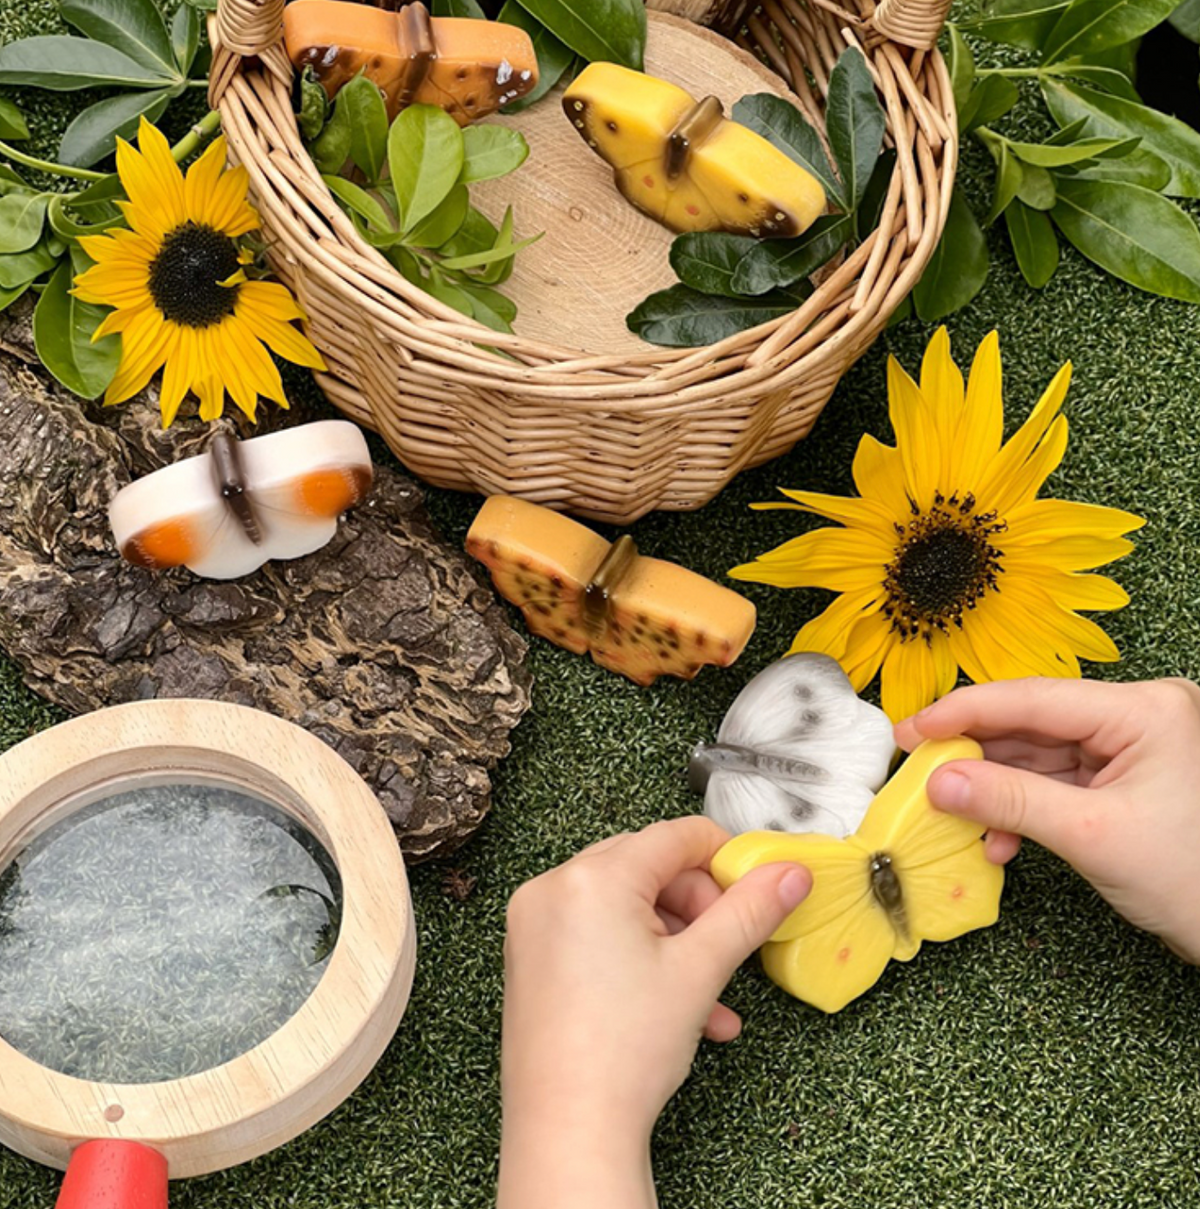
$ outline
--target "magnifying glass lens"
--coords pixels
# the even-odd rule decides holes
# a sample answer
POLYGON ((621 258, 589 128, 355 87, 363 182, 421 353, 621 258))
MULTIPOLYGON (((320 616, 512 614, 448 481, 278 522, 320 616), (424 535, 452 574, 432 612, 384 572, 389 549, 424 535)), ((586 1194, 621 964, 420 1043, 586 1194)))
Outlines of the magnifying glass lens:
POLYGON ((131 786, 69 813, 26 844, 0 874, 0 1037, 42 1066, 89 1081, 143 1083, 173 1080, 219 1066, 259 1045, 299 1010, 318 985, 337 940, 342 904, 341 883, 333 861, 316 838, 283 809, 233 787, 198 782, 131 786))

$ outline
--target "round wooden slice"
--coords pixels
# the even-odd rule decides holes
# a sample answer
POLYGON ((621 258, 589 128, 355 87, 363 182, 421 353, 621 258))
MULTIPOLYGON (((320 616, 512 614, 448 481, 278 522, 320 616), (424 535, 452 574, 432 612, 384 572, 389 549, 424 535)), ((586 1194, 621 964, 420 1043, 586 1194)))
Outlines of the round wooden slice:
MULTIPOLYGON (((500 289, 520 307, 514 327, 523 336, 599 354, 646 351, 650 347, 626 327, 626 315, 651 293, 678 283, 667 257, 675 234, 635 208, 616 190, 611 167, 589 148, 562 111, 562 85, 536 104, 518 114, 488 119, 522 132, 530 145, 530 157, 511 176, 471 186, 474 203, 497 224, 510 203, 514 208, 516 238, 525 238, 542 230, 543 238, 517 255, 514 274, 500 289)), ((681 86, 699 100, 712 94, 722 100, 727 116, 740 98, 751 93, 770 92, 791 100, 786 83, 762 63, 726 39, 679 17, 649 12, 645 72, 681 86)))

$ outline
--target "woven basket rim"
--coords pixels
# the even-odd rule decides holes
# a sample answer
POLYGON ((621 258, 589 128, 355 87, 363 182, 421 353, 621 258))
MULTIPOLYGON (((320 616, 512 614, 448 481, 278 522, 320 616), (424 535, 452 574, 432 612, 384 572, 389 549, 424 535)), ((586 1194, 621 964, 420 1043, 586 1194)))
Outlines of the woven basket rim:
MULTIPOLYGON (((390 309, 381 294, 391 295, 425 339, 434 338, 445 361, 461 363, 457 372, 444 364, 446 378, 474 386, 510 381, 532 396, 543 390, 556 409, 587 409, 602 397, 608 411, 645 413, 649 396, 657 396, 664 415, 714 393, 769 384, 775 388, 803 375, 813 357, 825 358, 839 344, 851 342, 876 319, 877 308, 860 304, 798 358, 785 335, 799 336, 818 326, 830 299, 869 270, 887 207, 877 227, 797 310, 707 346, 678 348, 649 345, 643 354, 598 353, 529 339, 518 332, 503 334, 459 313, 410 282, 358 233, 320 178, 300 138, 296 115, 289 112, 290 131, 303 158, 308 182, 318 182, 322 197, 302 194, 302 203, 317 211, 336 232, 339 244, 360 263, 352 268, 363 305, 390 309), (562 382, 538 382, 539 378, 571 376, 571 396, 564 396, 562 382)), ((248 77, 277 77, 271 84, 282 88, 278 60, 286 62, 281 34, 257 69, 249 70, 239 61, 216 95, 224 115, 231 102, 253 110, 255 90, 248 77)), ((919 243, 908 249, 908 265, 891 282, 882 305, 894 306, 911 289, 944 222, 951 190, 945 188, 937 199, 937 221, 923 221, 919 243)), ((946 171, 952 181, 957 157, 950 78, 937 48, 922 53, 938 89, 941 108, 929 111, 949 126, 950 138, 938 139, 948 160, 946 171)), ((886 64, 888 39, 856 41, 855 34, 869 33, 873 0, 848 0, 861 11, 855 15, 827 0, 805 0, 818 8, 833 8, 857 24, 842 31, 848 42, 857 42, 879 77, 880 58, 886 64)), ((730 39, 666 12, 648 11, 650 23, 678 24, 739 54, 750 54, 730 39)), ((896 113, 913 114, 912 97, 903 92, 886 106, 889 137, 894 133, 896 113)), ((756 65, 778 77, 790 100, 805 117, 799 98, 780 72, 754 55, 756 65)), ((343 263, 339 271, 344 286, 349 266, 343 263)), ((903 169, 898 161, 892 187, 903 169)), ((876 264, 876 286, 884 266, 876 264)), ((220 0, 222 10, 235 0, 220 0)))

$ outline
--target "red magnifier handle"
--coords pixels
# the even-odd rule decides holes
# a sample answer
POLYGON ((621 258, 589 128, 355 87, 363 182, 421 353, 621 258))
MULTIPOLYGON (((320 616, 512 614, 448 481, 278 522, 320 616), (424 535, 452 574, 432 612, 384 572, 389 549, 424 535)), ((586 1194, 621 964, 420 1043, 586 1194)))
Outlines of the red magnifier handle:
POLYGON ((95 1140, 83 1144, 73 1151, 55 1209, 167 1209, 168 1176, 166 1159, 156 1151, 139 1143, 119 1140, 95 1140))

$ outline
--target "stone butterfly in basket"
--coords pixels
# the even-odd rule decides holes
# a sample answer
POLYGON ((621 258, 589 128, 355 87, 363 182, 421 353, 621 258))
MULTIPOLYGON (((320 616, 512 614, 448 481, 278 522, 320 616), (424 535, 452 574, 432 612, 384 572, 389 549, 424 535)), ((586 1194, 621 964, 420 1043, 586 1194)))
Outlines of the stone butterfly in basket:
POLYGON ((174 463, 126 486, 114 498, 108 515, 121 556, 137 566, 157 570, 186 565, 198 575, 218 580, 246 576, 271 559, 294 559, 317 551, 334 537, 339 516, 365 499, 374 475, 366 440, 357 426, 344 420, 314 422, 241 442, 224 433, 215 437, 206 453, 174 463))

